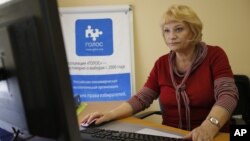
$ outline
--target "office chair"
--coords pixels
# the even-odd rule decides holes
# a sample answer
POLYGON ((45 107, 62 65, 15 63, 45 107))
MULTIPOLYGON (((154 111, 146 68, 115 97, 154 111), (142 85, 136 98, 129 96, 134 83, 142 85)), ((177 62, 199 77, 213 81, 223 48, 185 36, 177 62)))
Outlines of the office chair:
MULTIPOLYGON (((250 85, 249 78, 245 75, 234 75, 235 82, 239 92, 239 99, 238 104, 232 115, 231 120, 231 124, 237 125, 244 124, 250 124, 250 108, 248 103, 250 102, 250 85)), ((160 115, 162 114, 161 111, 149 111, 147 112, 146 112, 135 115, 136 118, 143 119, 152 115, 160 115)))
POLYGON ((249 105, 250 97, 250 85, 249 78, 245 75, 234 75, 235 82, 237 86, 239 94, 239 99, 238 104, 232 115, 231 122, 232 120, 232 124, 250 124, 250 109, 249 105))

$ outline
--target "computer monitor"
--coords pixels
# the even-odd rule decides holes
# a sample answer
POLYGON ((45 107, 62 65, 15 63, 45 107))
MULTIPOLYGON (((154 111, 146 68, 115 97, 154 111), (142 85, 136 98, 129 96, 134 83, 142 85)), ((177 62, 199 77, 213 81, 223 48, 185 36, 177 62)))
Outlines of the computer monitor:
POLYGON ((59 17, 58 9, 56 0, 13 0, 1 5, 0 6, 0 66, 1 70, 0 107, 0 128, 10 132, 21 133, 18 138, 35 137, 40 137, 48 139, 70 141, 80 141, 80 135, 74 103, 73 95, 64 45, 59 17))

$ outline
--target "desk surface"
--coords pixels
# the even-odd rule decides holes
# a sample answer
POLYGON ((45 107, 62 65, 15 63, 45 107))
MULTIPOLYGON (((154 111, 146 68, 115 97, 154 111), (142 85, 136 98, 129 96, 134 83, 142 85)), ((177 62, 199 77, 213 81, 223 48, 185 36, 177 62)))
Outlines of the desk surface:
MULTIPOLYGON (((171 131, 181 134, 187 134, 189 131, 184 130, 168 126, 163 125, 158 123, 152 122, 145 120, 139 119, 134 117, 130 117, 128 118, 121 119, 118 121, 124 122, 136 124, 147 126, 155 128, 158 128, 162 130, 171 131)), ((89 113, 99 111, 106 112, 112 109, 120 104, 120 102, 102 103, 103 102, 99 103, 88 103, 88 105, 86 109, 78 116, 79 123, 84 116, 85 115, 89 113)), ((229 141, 230 136, 229 133, 220 133, 215 137, 214 141, 229 141)))
MULTIPOLYGON (((184 130, 168 126, 163 125, 161 124, 155 123, 148 121, 140 119, 133 117, 128 117, 130 118, 125 118, 118 121, 120 121, 129 123, 138 124, 150 127, 161 129, 161 130, 172 131, 176 133, 182 134, 184 135, 188 133, 189 131, 184 130)), ((229 137, 229 133, 220 133, 215 137, 214 141, 229 141, 230 135, 229 137)))

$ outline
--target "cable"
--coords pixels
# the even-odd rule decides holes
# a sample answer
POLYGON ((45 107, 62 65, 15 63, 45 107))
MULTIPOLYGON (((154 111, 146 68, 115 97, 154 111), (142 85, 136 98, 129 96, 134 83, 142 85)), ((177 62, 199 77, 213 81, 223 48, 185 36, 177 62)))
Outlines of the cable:
POLYGON ((17 130, 13 127, 12 126, 13 131, 13 135, 14 133, 12 140, 10 141, 17 141, 18 139, 19 133, 20 135, 20 130, 17 130))

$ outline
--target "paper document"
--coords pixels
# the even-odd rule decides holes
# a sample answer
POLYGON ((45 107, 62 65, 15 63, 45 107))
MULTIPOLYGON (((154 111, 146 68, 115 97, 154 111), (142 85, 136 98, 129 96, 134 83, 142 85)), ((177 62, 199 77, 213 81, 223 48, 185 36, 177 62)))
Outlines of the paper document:
POLYGON ((172 133, 164 132, 148 128, 144 128, 140 130, 135 133, 145 134, 154 135, 167 137, 176 138, 183 138, 181 137, 183 136, 172 133))

